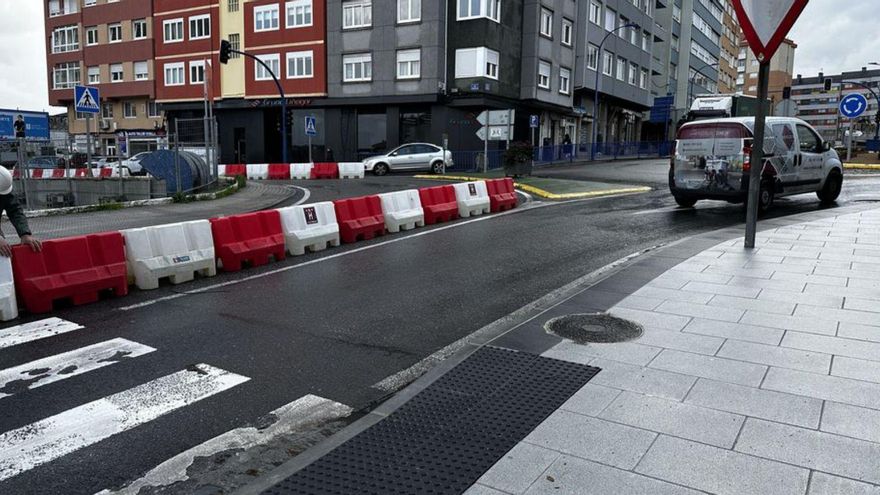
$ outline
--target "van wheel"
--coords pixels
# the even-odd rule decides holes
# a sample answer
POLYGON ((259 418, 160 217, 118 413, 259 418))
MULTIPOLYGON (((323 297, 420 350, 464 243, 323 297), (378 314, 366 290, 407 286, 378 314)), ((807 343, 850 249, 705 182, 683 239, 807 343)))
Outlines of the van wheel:
POLYGON ((680 207, 685 208, 689 208, 694 207, 698 200, 697 199, 678 197, 680 196, 675 196, 674 198, 676 202, 680 207))
POLYGON ((768 181, 764 181, 761 186, 759 194, 758 209, 760 214, 765 214, 770 210, 773 204, 775 195, 774 190, 773 183, 768 181))
POLYGON ((823 187, 820 191, 817 191, 817 195, 822 204, 829 204, 834 202, 839 196, 841 192, 843 179, 841 174, 837 170, 833 170, 828 176, 823 187))

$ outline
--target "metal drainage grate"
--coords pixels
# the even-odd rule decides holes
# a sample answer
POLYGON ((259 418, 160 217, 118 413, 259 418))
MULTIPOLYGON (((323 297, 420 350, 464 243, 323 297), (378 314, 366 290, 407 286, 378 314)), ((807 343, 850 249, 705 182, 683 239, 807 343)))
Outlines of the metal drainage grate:
POLYGON ((635 339, 642 335, 643 329, 639 324, 603 313, 593 314, 575 314, 554 318, 546 322, 544 328, 549 333, 565 339, 571 340, 578 344, 623 342, 635 339))
POLYGON ((541 357, 531 354, 489 347, 484 347, 418 394, 392 414, 264 493, 271 494, 461 494, 513 447, 598 373, 598 368, 541 357))

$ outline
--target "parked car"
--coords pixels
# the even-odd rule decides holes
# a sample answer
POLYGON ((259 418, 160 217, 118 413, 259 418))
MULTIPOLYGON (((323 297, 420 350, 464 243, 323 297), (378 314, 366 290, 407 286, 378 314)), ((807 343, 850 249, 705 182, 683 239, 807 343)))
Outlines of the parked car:
MULTIPOLYGON (((750 159, 753 142, 754 116, 697 121, 683 125, 678 132, 669 174, 669 187, 676 201, 681 207, 690 207, 703 199, 724 200, 733 203, 746 202, 749 185, 750 159)), ((822 203, 830 203, 836 200, 841 191, 843 180, 843 168, 837 152, 808 124, 800 119, 784 117, 769 117, 766 123, 766 137, 763 147, 766 154, 763 166, 759 202, 760 211, 764 212, 772 206, 774 198, 815 191, 822 203)))
MULTIPOLYGON (((424 143, 411 143, 399 147, 384 155, 371 157, 364 161, 365 170, 379 176, 384 175, 391 171, 430 171, 434 173, 439 173, 443 172, 444 156, 443 149, 432 144, 424 143)), ((445 153, 445 166, 448 168, 453 166, 452 154, 448 149, 445 153)))
POLYGON ((32 158, 28 161, 28 169, 47 169, 66 168, 66 162, 64 158, 55 156, 45 155, 47 156, 40 156, 32 158))
POLYGON ((131 175, 145 175, 146 173, 140 161, 147 156, 153 152, 147 152, 139 153, 123 161, 123 167, 128 168, 131 175))

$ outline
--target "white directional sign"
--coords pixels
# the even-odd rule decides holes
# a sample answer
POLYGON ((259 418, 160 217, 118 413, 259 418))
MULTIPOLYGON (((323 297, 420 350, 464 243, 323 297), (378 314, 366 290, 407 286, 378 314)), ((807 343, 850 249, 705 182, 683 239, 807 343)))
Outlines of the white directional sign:
POLYGON ((477 117, 477 121, 484 126, 488 124, 493 126, 498 125, 502 125, 506 126, 512 123, 512 121, 515 117, 515 110, 495 110, 491 111, 484 111, 477 117))
POLYGON ((769 61, 775 53, 808 3, 808 0, 733 0, 734 8, 746 39, 759 61, 769 61))
POLYGON ((509 128, 505 125, 506 126, 496 126, 484 127, 478 130, 476 134, 480 140, 485 140, 486 136, 487 128, 489 131, 489 141, 504 141, 508 140, 509 132, 508 133, 509 128))

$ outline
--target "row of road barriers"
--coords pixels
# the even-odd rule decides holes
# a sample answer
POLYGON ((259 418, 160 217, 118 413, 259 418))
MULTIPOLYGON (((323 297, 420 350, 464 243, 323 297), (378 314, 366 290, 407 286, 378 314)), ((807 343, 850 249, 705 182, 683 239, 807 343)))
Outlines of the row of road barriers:
MULTIPOLYGON (((108 167, 104 168, 93 168, 90 176, 87 168, 78 168, 64 169, 60 168, 52 169, 31 169, 27 171, 28 178, 35 179, 56 179, 79 178, 118 178, 122 173, 122 177, 130 177, 131 175, 128 168, 122 168, 121 170, 117 167, 112 168, 108 167)), ((17 179, 21 178, 21 171, 16 168, 13 172, 13 178, 17 179)))
POLYGON ((202 220, 85 235, 44 241, 42 253, 36 253, 26 246, 15 245, 12 258, 0 258, 0 319, 7 321, 18 317, 18 301, 31 313, 48 313, 58 300, 68 300, 77 305, 96 302, 104 291, 116 296, 126 296, 131 284, 142 290, 158 289, 162 278, 175 285, 191 281, 197 276, 215 277, 218 266, 225 271, 238 271, 247 265, 256 266, 284 259, 287 253, 296 256, 358 241, 464 217, 508 210, 516 206, 513 179, 505 178, 415 189, 202 220))
POLYGON ((365 170, 362 162, 329 162, 325 163, 265 164, 249 164, 219 165, 218 170, 219 175, 225 177, 245 176, 250 180, 337 179, 359 179, 365 177, 365 170))

